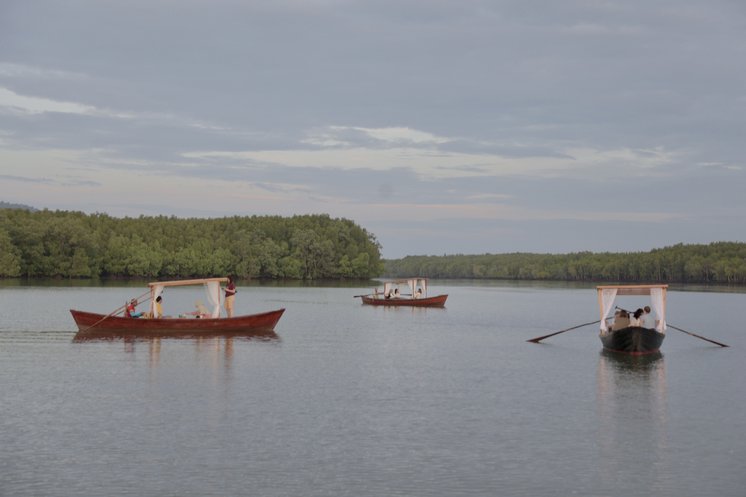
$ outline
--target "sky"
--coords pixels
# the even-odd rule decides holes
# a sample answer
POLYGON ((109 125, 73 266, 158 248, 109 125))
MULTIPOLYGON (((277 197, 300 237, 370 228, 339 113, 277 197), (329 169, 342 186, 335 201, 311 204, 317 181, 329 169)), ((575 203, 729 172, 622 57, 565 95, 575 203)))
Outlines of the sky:
POLYGON ((353 221, 375 235, 385 256, 503 253, 637 252, 678 244, 746 240, 746 2, 739 0, 283 0, 0 0, 0 200, 40 208, 106 213, 117 217, 158 216, 214 218, 227 216, 324 214, 353 221))

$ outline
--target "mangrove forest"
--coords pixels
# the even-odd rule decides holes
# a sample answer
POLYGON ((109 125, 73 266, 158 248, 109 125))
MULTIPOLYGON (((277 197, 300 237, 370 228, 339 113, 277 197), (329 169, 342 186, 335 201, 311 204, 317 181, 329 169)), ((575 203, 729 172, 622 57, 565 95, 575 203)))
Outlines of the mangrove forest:
POLYGON ((420 256, 408 256, 401 259, 385 261, 385 275, 394 278, 414 275, 431 278, 584 281, 627 283, 658 282, 739 285, 746 284, 746 243, 728 242, 716 242, 708 244, 681 244, 645 252, 615 253, 600 253, 584 252, 565 254, 544 254, 522 253, 469 255, 420 256))
POLYGON ((160 279, 233 275, 239 278, 276 279, 366 279, 381 275, 383 268, 379 244, 373 235, 349 220, 331 218, 327 215, 302 215, 290 217, 268 216, 231 217, 208 219, 165 217, 116 218, 105 214, 86 214, 81 212, 40 210, 25 208, 0 208, 0 277, 55 278, 141 278, 160 279))
POLYGON ((173 279, 230 275, 245 279, 291 280, 368 279, 383 276, 394 278, 418 276, 431 278, 580 281, 627 283, 655 282, 738 285, 746 284, 746 242, 716 242, 708 244, 679 244, 646 252, 604 253, 583 252, 564 254, 515 253, 470 255, 408 256, 400 259, 382 260, 380 246, 375 236, 350 220, 333 218, 327 215, 269 216, 239 216, 208 219, 159 216, 118 218, 103 214, 90 214, 74 211, 37 210, 29 207, 0 203, 0 278, 126 278, 173 279))

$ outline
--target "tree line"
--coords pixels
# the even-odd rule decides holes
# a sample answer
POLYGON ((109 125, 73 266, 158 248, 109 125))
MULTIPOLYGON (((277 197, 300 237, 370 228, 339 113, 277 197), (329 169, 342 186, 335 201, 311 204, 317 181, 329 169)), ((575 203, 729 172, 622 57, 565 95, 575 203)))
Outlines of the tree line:
POLYGON ((159 279, 234 275, 239 278, 278 279, 365 279, 381 275, 383 268, 379 244, 374 235, 347 219, 332 219, 328 215, 272 216, 238 216, 212 219, 180 218, 163 216, 114 218, 106 214, 12 208, 0 208, 0 277, 117 278, 146 278, 159 279))
POLYGON ((583 252, 567 254, 539 254, 527 253, 427 256, 408 256, 401 259, 385 261, 384 275, 394 278, 416 275, 424 277, 439 278, 586 281, 625 283, 653 282, 718 284, 746 285, 746 243, 726 242, 716 242, 708 244, 681 244, 645 252, 623 253, 601 253, 583 252))
POLYGON ((232 274, 240 278, 312 280, 317 279, 367 279, 383 275, 394 278, 415 276, 441 278, 582 281, 616 282, 621 283, 656 282, 746 285, 746 243, 718 242, 708 244, 679 244, 647 252, 546 254, 522 253, 469 255, 408 256, 401 259, 381 260, 381 248, 374 235, 347 219, 332 219, 328 215, 276 216, 238 216, 213 219, 162 217, 117 218, 104 214, 86 214, 81 212, 40 210, 3 204, 0 208, 0 278, 30 277, 89 278, 148 278, 159 279, 215 276, 232 274))

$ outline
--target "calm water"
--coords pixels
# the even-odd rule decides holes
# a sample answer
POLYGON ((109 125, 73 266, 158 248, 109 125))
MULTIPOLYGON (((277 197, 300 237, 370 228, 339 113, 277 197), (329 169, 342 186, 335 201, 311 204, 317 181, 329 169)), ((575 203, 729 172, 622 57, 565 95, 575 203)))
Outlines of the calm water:
MULTIPOLYGON (((242 314, 286 307, 274 337, 262 339, 178 339, 75 342, 69 308, 109 312, 144 291, 140 288, 0 286, 0 496, 445 496, 745 496, 746 490, 746 343, 742 324, 745 293, 669 292, 669 323, 731 345, 723 349, 670 328, 660 358, 628 360, 602 354, 595 325, 554 336, 542 344, 526 343, 527 339, 598 319, 594 289, 434 281, 430 292, 450 294, 446 309, 385 309, 363 306, 351 296, 367 292, 368 288, 239 287, 237 310, 242 314)), ((166 290, 166 313, 189 311, 200 294, 166 290)), ((621 300, 625 307, 640 306, 636 300, 621 300)))

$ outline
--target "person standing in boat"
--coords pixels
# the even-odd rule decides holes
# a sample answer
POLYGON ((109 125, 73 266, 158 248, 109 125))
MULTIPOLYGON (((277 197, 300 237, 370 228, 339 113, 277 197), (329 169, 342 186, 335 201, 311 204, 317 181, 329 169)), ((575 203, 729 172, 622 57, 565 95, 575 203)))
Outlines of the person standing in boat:
POLYGON ((232 276, 228 276, 228 283, 225 288, 225 302, 224 306, 228 317, 229 318, 233 317, 235 295, 237 292, 234 281, 232 276))

